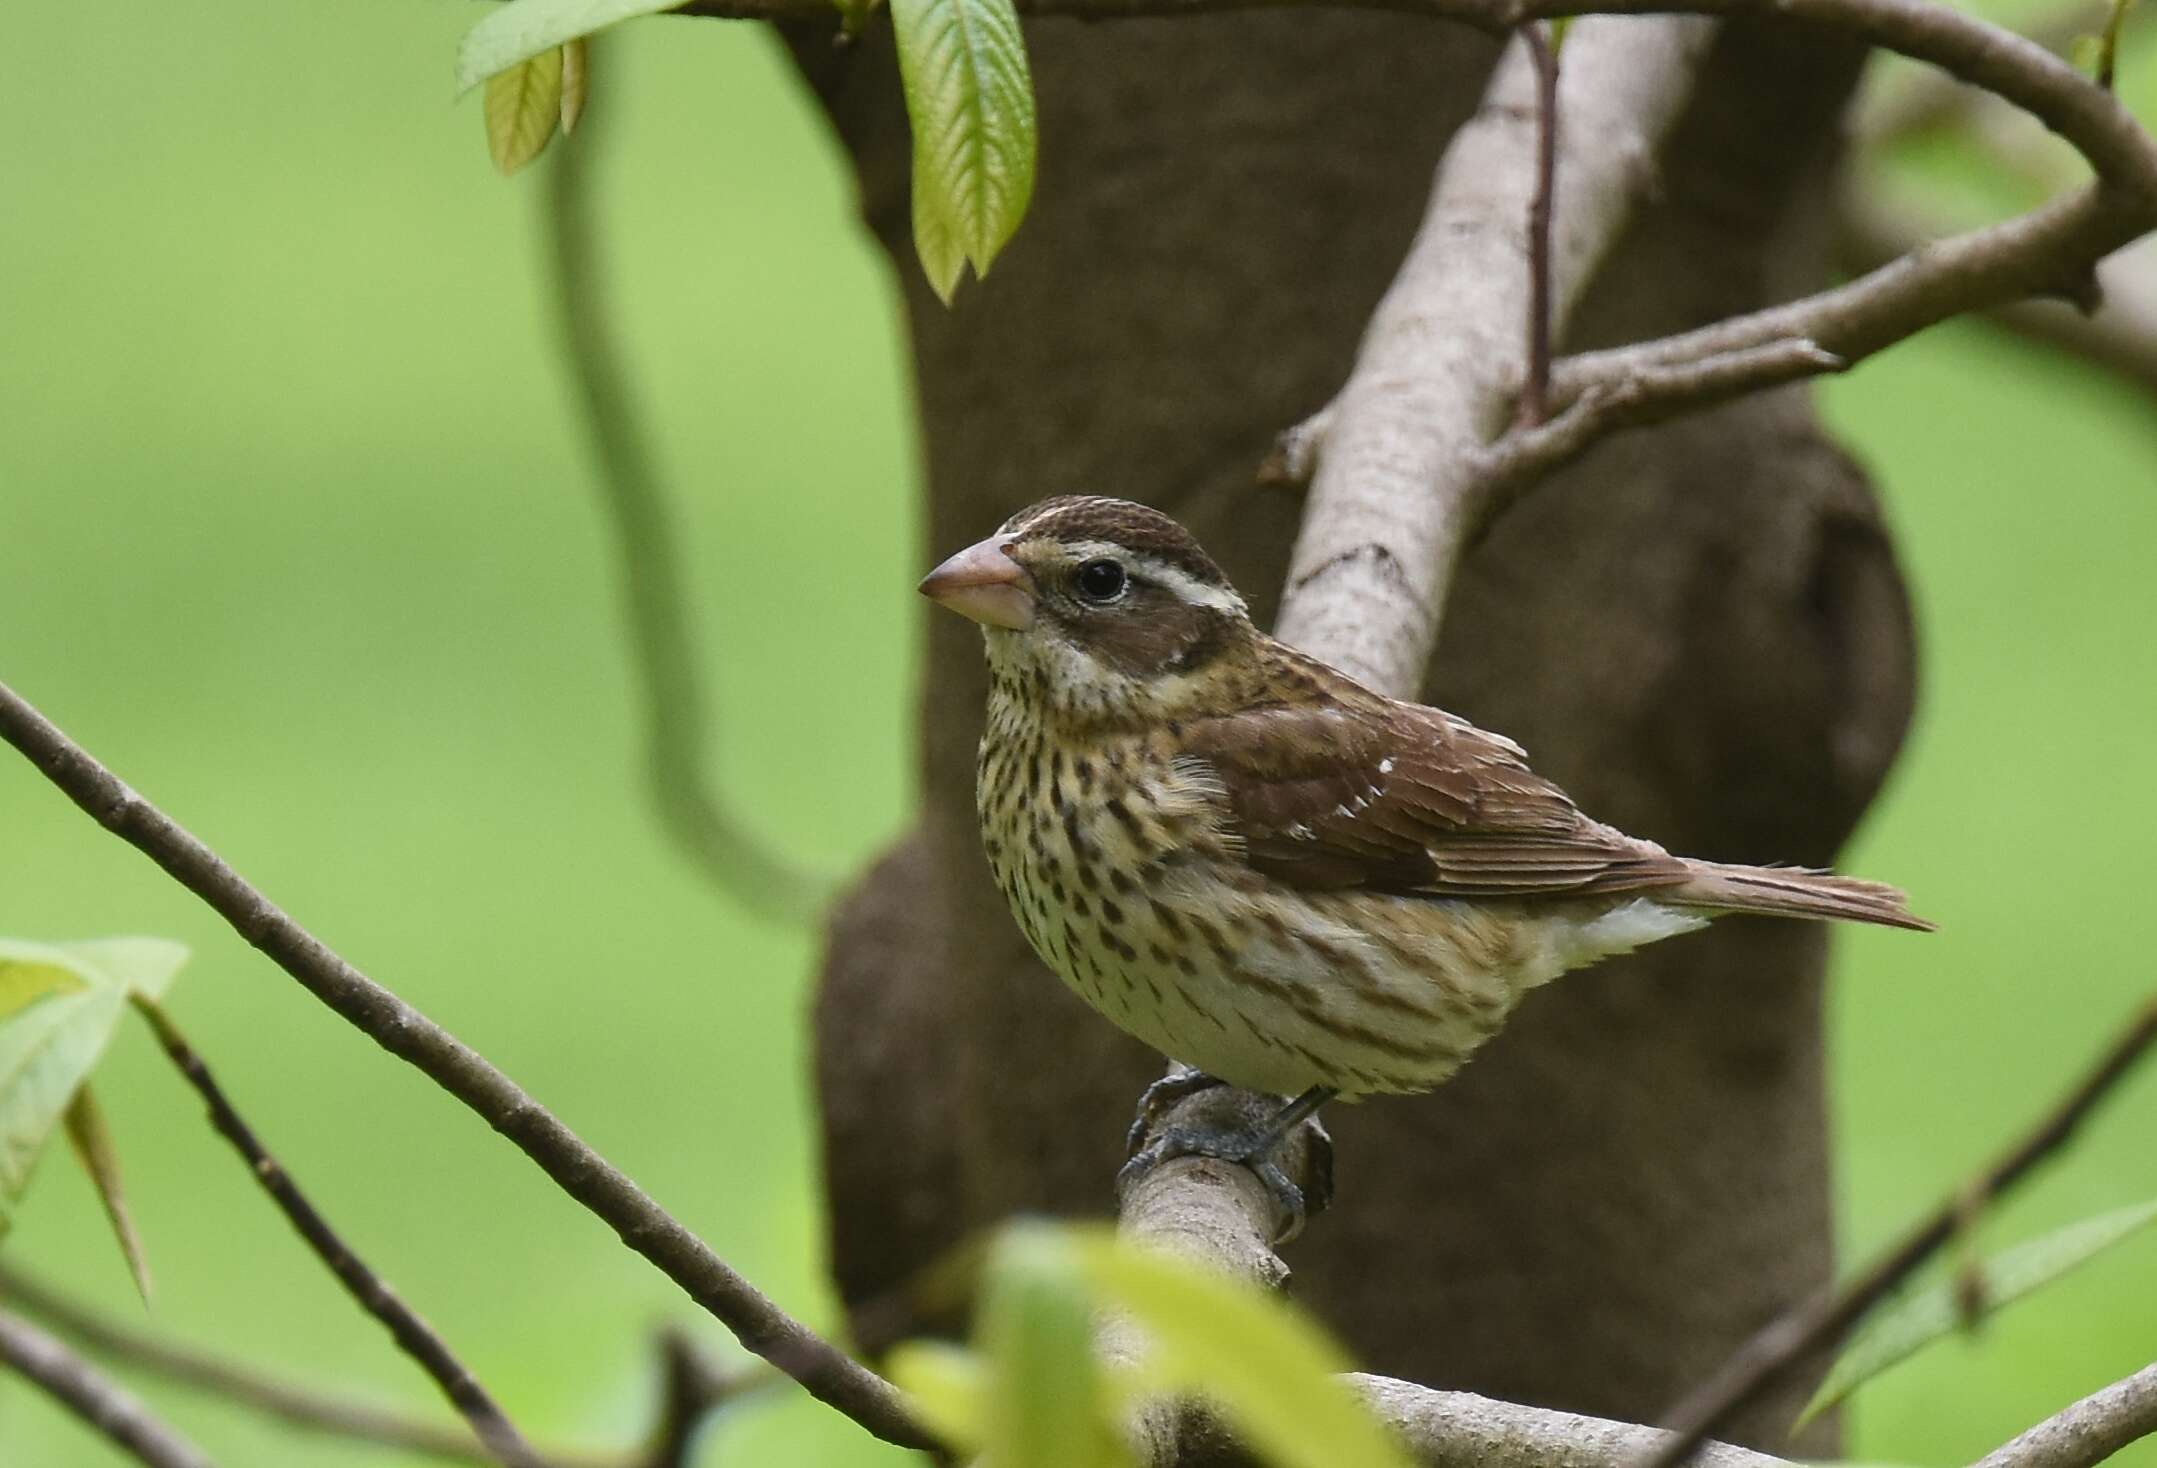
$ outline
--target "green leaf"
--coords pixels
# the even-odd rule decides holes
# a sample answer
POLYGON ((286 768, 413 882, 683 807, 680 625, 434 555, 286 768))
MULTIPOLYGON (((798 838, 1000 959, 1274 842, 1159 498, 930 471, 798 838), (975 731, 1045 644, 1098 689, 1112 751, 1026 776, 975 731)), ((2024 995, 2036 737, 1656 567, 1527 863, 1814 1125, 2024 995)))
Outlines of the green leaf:
POLYGON ((1323 1331, 1287 1301, 1246 1283, 1203 1271, 1187 1261, 1121 1244, 1107 1234, 1072 1232, 1068 1246, 1101 1298, 1131 1314, 1149 1338, 1148 1378, 1160 1388, 1198 1393, 1208 1397, 1262 1458, 1283 1468, 1408 1468, 1408 1457, 1338 1377, 1350 1364, 1323 1331))
POLYGON ((891 1381, 908 1396, 914 1414, 940 1438, 971 1458, 979 1455, 986 1430, 986 1387, 984 1367, 972 1350, 942 1342, 921 1341, 903 1343, 892 1350, 886 1364, 891 1381))
POLYGON ((589 43, 581 37, 565 43, 560 49, 562 61, 559 120, 560 131, 566 138, 573 132, 582 114, 588 95, 590 74, 589 63, 589 43))
POLYGON ((106 1047, 124 1009, 125 993, 115 986, 101 986, 54 995, 29 1006, 0 1027, 0 1217, 9 1217, 26 1189, 34 1164, 51 1134, 106 1047))
POLYGON ((14 1015, 39 1000, 54 994, 79 991, 87 985, 72 967, 57 961, 45 961, 24 957, 0 957, 0 1024, 4 1024, 14 1015))
MULTIPOLYGON (((0 1233, 8 1227, 46 1142, 70 1112, 116 1028, 131 993, 161 996, 188 955, 183 945, 149 938, 118 938, 65 944, 39 944, 0 938, 0 1233)), ((78 1136, 78 1145, 110 1144, 100 1130, 78 1136)), ((77 1119, 72 1125, 95 1126, 94 1112, 87 1122, 77 1119)))
POLYGON ((912 215, 917 253, 932 287, 948 305, 968 263, 982 276, 1023 219, 1033 188, 1036 147, 1035 107, 1023 38, 1012 0, 891 0, 905 98, 913 136, 912 215))
POLYGON ((979 1347, 988 1364, 983 1405, 984 1454, 991 1462, 1039 1468, 1096 1468, 1128 1464, 1128 1456, 1113 1429, 1094 1351, 1091 1302, 1060 1229, 1023 1225, 1007 1231, 992 1262, 976 1326, 979 1347))
POLYGON ((631 18, 672 10, 687 0, 515 0, 490 11, 468 31, 460 45, 456 62, 456 86, 460 95, 489 78, 555 50, 566 43, 631 18))
MULTIPOLYGON (((1799 1418, 1793 1432, 1868 1381, 1963 1325, 1963 1313, 1951 1278, 1913 1292, 1883 1308, 1855 1335, 1799 1418)), ((1981 1267, 1988 1314, 2058 1279, 2157 1219, 2157 1200, 2096 1216, 2004 1250, 1981 1267)))
POLYGON ((165 939, 145 937, 118 937, 50 945, 54 951, 91 981, 115 984, 130 994, 139 994, 154 1001, 162 998, 191 954, 185 944, 165 939))
POLYGON ((98 1192, 141 1299, 147 1306, 151 1296, 151 1282, 146 1256, 124 1199, 117 1152, 101 1111, 87 1083, 80 1088, 66 1110, 63 1121, 73 1151, 98 1192))
POLYGON ((487 79, 484 94, 483 117, 490 156, 503 175, 512 174, 536 157, 554 134, 562 109, 563 57, 558 47, 487 79))

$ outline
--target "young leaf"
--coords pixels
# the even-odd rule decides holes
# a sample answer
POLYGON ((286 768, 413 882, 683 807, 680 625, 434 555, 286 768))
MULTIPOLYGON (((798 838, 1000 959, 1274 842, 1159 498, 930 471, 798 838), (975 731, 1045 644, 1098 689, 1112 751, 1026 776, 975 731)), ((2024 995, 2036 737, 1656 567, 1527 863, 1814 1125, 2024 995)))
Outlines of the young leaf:
POLYGON ((1286 1301, 1235 1280, 1208 1273, 1183 1260, 1121 1244, 1104 1233, 1070 1235, 1070 1248, 1100 1297, 1133 1315, 1149 1337, 1149 1378, 1161 1387, 1200 1393, 1210 1398, 1263 1459, 1282 1468, 1408 1468, 1402 1450, 1337 1378, 1349 1365, 1323 1332, 1286 1301))
MULTIPOLYGON (((1953 1278, 1934 1283, 1884 1307, 1851 1341, 1795 1424, 1793 1432, 1867 1382, 1964 1324, 1953 1278)), ((1988 1311, 1995 1311, 2061 1277, 2157 1219, 2157 1200, 2093 1217, 2002 1251, 1983 1266, 1982 1276, 1988 1311)))
POLYGON ((51 995, 18 1012, 0 1026, 0 1216, 10 1216, 26 1188, 36 1158, 107 1045, 126 1004, 122 988, 103 984, 51 995))
POLYGON ((1039 1468, 1104 1468, 1129 1462, 1111 1426, 1094 1351, 1091 1308, 1085 1284, 1058 1229, 1023 1226, 1006 1231, 992 1262, 975 1332, 987 1366, 983 1414, 985 1458, 993 1462, 1039 1468))
POLYGON ((31 957, 20 951, 28 945, 0 944, 0 1025, 36 1001, 53 994, 79 991, 88 985, 73 968, 55 958, 31 957))
POLYGON ((490 155, 499 171, 508 176, 540 154, 554 133, 563 105, 563 57, 558 47, 487 79, 484 94, 483 116, 490 155))
POLYGON ((580 37, 565 43, 561 48, 562 68, 559 119, 560 131, 566 137, 573 132, 586 103, 589 85, 589 42, 580 37))
POLYGON ((574 39, 588 35, 625 20, 676 8, 687 0, 515 0, 491 10, 465 34, 456 58, 456 85, 459 94, 519 64, 537 58, 574 39))
POLYGON ((1036 146, 1034 101, 1023 39, 1012 0, 891 0, 905 100, 913 136, 912 215, 917 253, 932 287, 948 305, 968 262, 982 276, 1023 218, 1033 188, 1036 146))
MULTIPOLYGON (((185 946, 157 939, 119 938, 66 944, 38 944, 0 938, 0 1232, 4 1232, 27 1186, 35 1161, 54 1130, 69 1114, 116 1028, 130 993, 160 996, 187 957, 185 946)), ((94 1145, 103 1134, 86 1138, 94 1145)))
POLYGON ((985 1380, 981 1359, 969 1349, 942 1342, 916 1341, 895 1346, 888 1360, 889 1377, 908 1397, 915 1415, 941 1439, 959 1450, 969 1459, 979 1456, 985 1433, 985 1380))
POLYGON ((118 1157, 109 1130, 87 1084, 79 1089, 64 1114, 64 1126, 76 1156, 95 1186, 142 1300, 148 1305, 151 1294, 151 1282, 145 1253, 127 1208, 120 1176, 118 1157))
POLYGON ((117 985, 129 994, 140 994, 152 1000, 161 999, 191 954, 185 944, 163 939, 144 937, 116 937, 51 945, 51 950, 91 981, 117 985))

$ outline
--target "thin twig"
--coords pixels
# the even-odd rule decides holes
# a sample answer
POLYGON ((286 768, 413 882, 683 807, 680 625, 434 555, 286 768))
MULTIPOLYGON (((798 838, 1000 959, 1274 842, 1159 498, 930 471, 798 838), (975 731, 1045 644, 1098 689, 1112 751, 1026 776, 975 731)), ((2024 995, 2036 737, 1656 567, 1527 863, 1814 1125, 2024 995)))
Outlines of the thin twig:
POLYGON ((1534 71, 1537 118, 1534 189, 1527 222, 1527 246, 1529 277, 1526 368, 1516 423, 1531 428, 1547 421, 1552 344, 1551 240, 1558 145, 1558 58, 1545 26, 1533 23, 1522 28, 1521 35, 1534 71))
POLYGON ((604 141, 605 107, 555 148, 543 210, 545 290, 557 322, 560 359, 569 376, 591 451, 599 505, 612 533, 617 587, 643 706, 643 780, 664 832, 716 890, 766 918, 797 924, 811 920, 826 903, 832 885, 801 871, 744 828, 705 775, 704 756, 716 743, 690 627, 679 533, 610 320, 590 180, 593 149, 604 141))
POLYGON ((1547 423, 1512 430, 1476 457, 1483 477, 1482 494, 1464 544, 1472 548, 1524 492, 1604 438, 1624 428, 1648 425, 1706 405, 1821 374, 1842 371, 1850 364, 1808 340, 1796 339, 1747 348, 1681 365, 1640 367, 1627 377, 1599 383, 1576 398, 1547 423))
POLYGON ((1977 1462, 1974 1468, 2090 1468, 2134 1442, 2157 1432, 2157 1363, 2152 1365, 2081 1400, 2025 1432, 1977 1462))
POLYGON ((2144 1003, 2076 1085, 2024 1135, 1970 1181, 1952 1191, 1934 1211, 1843 1288, 1826 1291, 1772 1323, 1739 1348, 1718 1372, 1674 1407, 1664 1418, 1672 1438, 1639 1461, 1638 1468, 1671 1468, 1797 1362, 1838 1344, 1867 1312, 1902 1283, 1953 1236, 1972 1199, 1995 1200, 2063 1144, 2157 1040, 2157 997, 2144 1003))
POLYGON ((540 1468, 540 1459, 492 1398, 446 1344, 343 1239, 312 1204, 234 1108, 206 1066, 161 1007, 145 995, 132 995, 134 1006, 147 1019, 161 1047, 205 1102, 212 1125, 244 1159, 256 1180, 304 1240, 357 1303, 385 1327, 395 1343, 429 1375, 495 1459, 514 1468, 540 1468))
MULTIPOLYGON (((268 1374, 260 1369, 123 1327, 15 1269, 0 1264, 0 1298, 87 1350, 276 1418, 294 1426, 461 1462, 493 1465, 495 1458, 464 1427, 409 1417, 364 1400, 326 1392, 268 1374)), ((544 1454, 553 1468, 620 1468, 619 1458, 549 1451, 544 1454)))
POLYGON ((212 1462, 200 1449, 155 1417, 136 1397, 56 1340, 18 1316, 0 1310, 0 1363, 12 1368, 149 1468, 213 1468, 212 1462))
POLYGON ((736 1334, 741 1343, 867 1431, 905 1447, 934 1447, 935 1439, 911 1417, 897 1389, 780 1309, 504 1073, 420 1012, 369 978, 286 915, 192 835, 127 786, 4 684, 0 682, 0 735, 100 824, 142 852, 324 1003, 390 1052, 420 1070, 515 1144, 567 1193, 612 1227, 618 1236, 736 1334))
MULTIPOLYGON (((0 1299, 86 1351, 303 1429, 461 1463, 493 1464, 496 1460, 464 1426, 421 1418, 360 1398, 316 1388, 233 1359, 168 1341, 120 1323, 0 1262, 0 1299)), ((538 1452, 549 1468, 681 1468, 683 1450, 700 1422, 714 1409, 785 1379, 764 1366, 734 1371, 714 1361, 685 1334, 669 1330, 659 1337, 662 1393, 646 1445, 634 1451, 541 1447, 538 1452)))
POLYGON ((2122 29, 2133 0, 2110 0, 2105 24, 2099 36, 2095 78, 2099 86, 2108 91, 2115 88, 2117 61, 2122 29))

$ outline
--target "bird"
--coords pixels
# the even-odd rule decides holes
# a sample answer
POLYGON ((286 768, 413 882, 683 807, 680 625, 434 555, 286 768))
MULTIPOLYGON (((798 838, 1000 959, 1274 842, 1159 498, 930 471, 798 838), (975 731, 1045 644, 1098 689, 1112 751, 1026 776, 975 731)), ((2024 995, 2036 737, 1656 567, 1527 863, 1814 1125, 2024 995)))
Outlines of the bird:
POLYGON ((977 806, 986 864, 1032 950, 1084 1003, 1181 1067, 1145 1098, 1134 1143, 1153 1112, 1188 1092, 1217 1082, 1291 1099, 1266 1126, 1239 1137, 1169 1135, 1148 1162, 1191 1151, 1252 1162, 1328 1100, 1430 1091, 1455 1073, 1529 992, 1567 972, 1739 913, 1849 921, 1928 931, 1896 887, 1817 871, 1693 860, 1593 819, 1531 766, 1521 745, 1444 710, 1384 695, 1259 630, 1231 581, 1183 525, 1156 509, 1118 498, 1068 495, 1039 500, 929 572, 920 593, 981 626, 990 685, 977 766, 977 806))

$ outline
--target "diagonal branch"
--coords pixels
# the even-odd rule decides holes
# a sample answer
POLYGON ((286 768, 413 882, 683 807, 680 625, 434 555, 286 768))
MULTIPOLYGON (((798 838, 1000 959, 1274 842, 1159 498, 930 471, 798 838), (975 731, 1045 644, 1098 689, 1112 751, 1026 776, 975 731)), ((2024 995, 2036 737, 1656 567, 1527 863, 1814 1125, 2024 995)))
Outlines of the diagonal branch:
POLYGON ((264 1191, 356 1302, 388 1330, 394 1342, 430 1376, 488 1450, 490 1459, 517 1468, 541 1468, 542 1461, 491 1397, 435 1331, 347 1245, 237 1113, 207 1067, 157 1003, 138 993, 132 1000, 152 1028, 161 1047, 202 1098, 214 1128, 232 1144, 264 1191))
POLYGON ((212 1461, 190 1442, 152 1415, 139 1400, 58 1341, 17 1316, 0 1310, 0 1363, 18 1372, 149 1468, 213 1468, 212 1461))
MULTIPOLYGON (((453 1462, 486 1465, 497 1461, 467 1429, 397 1411, 363 1398, 317 1388, 245 1363, 122 1325, 19 1270, 0 1264, 0 1300, 86 1351, 308 1431, 370 1443, 453 1462)), ((538 1451, 547 1468, 682 1468, 684 1448, 695 1429, 712 1410, 782 1378, 764 1368, 733 1371, 708 1358, 696 1343, 681 1333, 666 1330, 658 1341, 663 1375, 659 1407, 645 1446, 635 1451, 582 1450, 552 1445, 538 1451)))
POLYGON ((510 1140, 558 1184, 735 1334, 745 1347, 803 1385, 806 1390, 878 1437, 907 1447, 933 1446, 934 1439, 912 1419, 895 1388, 783 1311, 511 1079, 464 1043, 350 964, 268 900, 202 843, 127 786, 8 687, 0 682, 0 735, 101 825, 141 851, 322 1002, 391 1053, 422 1072, 510 1140))
POLYGON ((577 138, 556 148, 544 201, 546 286, 559 334, 559 356, 569 376, 589 443, 599 504, 612 532, 617 584, 643 708, 644 782, 663 831, 715 889, 762 916, 793 924, 810 920, 829 896, 828 884, 795 867, 744 828, 704 773, 704 755, 713 746, 711 709, 694 652, 679 542, 647 426, 641 419, 608 310, 590 183, 594 124, 588 121, 577 138))
POLYGON ((1839 1343, 1869 1310, 1898 1287, 1959 1232, 1972 1212, 2004 1193, 2060 1148, 2157 1042, 2157 996, 2139 1007, 2083 1076, 2036 1123, 1971 1180, 1954 1190, 1934 1211, 1845 1286, 1825 1292, 1766 1327, 1731 1356, 1722 1369, 1665 1415, 1672 1435, 1663 1446, 1642 1458, 1637 1468, 1670 1468, 1795 1364, 1839 1343))

